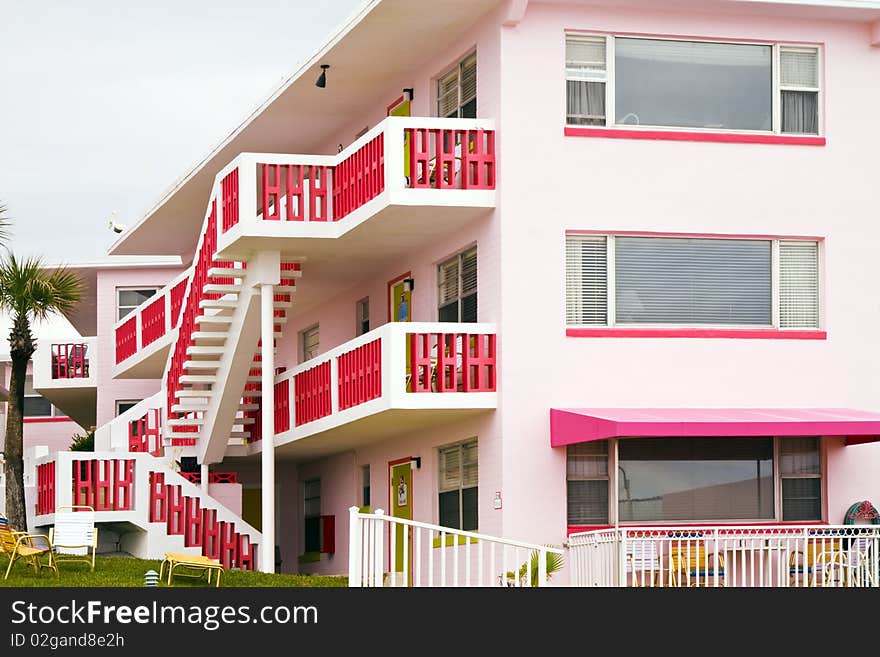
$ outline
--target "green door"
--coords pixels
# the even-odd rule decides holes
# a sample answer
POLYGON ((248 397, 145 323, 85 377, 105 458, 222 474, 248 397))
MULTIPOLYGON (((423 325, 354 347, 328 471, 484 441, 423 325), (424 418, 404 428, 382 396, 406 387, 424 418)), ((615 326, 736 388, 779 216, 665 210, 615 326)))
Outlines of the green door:
MULTIPOLYGON (((392 516, 409 520, 413 519, 412 476, 412 462, 409 458, 404 462, 390 463, 390 504, 392 516)), ((395 548, 393 572, 404 572, 404 530, 410 529, 401 525, 395 525, 395 548)), ((407 531, 408 570, 411 577, 412 569, 412 553, 411 532, 407 531)))

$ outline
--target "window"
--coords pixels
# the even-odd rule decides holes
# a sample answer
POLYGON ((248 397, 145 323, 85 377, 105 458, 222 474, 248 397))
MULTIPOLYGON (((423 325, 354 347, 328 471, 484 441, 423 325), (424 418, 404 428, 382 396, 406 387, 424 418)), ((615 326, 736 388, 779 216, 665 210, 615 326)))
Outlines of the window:
POLYGON ((319 326, 317 324, 301 332, 302 358, 302 363, 316 357, 319 352, 319 326))
POLYGON ((571 445, 567 449, 567 513, 569 525, 600 525, 608 523, 609 508, 608 441, 603 440, 571 445))
POLYGON ((476 439, 464 443, 439 449, 439 524, 451 528, 469 531, 475 531, 478 527, 478 452, 476 439))
POLYGON ((320 552, 321 548, 321 514, 320 491, 320 478, 315 478, 304 481, 304 553, 316 552, 320 552))
POLYGON ((680 521, 773 519, 775 515, 773 489, 773 438, 683 438, 637 438, 618 440, 618 465, 617 480, 619 521, 680 521))
POLYGON ((438 284, 439 288, 438 297, 439 304, 438 311, 438 319, 442 322, 477 322, 477 251, 474 247, 440 264, 438 268, 438 284))
POLYGON ((569 445, 567 449, 567 514, 569 526, 607 525, 614 520, 614 510, 620 523, 647 523, 785 521, 822 521, 822 492, 821 437, 672 437, 667 438, 626 438, 569 445), (609 502, 609 497, 615 490, 617 497, 609 502))
POLYGON ((460 62, 455 68, 437 80, 437 116, 449 118, 476 118, 477 100, 477 86, 476 82, 477 68, 476 53, 473 53, 460 62))
POLYGON ((804 521, 821 520, 821 468, 820 439, 815 437, 786 437, 779 440, 781 492, 782 502, 782 521, 804 521))
POLYGON ((771 132, 791 134, 819 134, 819 50, 815 47, 795 47, 764 43, 734 43, 606 36, 568 35, 566 39, 566 90, 567 124, 574 125, 638 126, 771 132))
POLYGON ((116 400, 116 416, 118 416, 125 412, 129 410, 142 400, 116 400))
POLYGON ((33 387, 33 379, 32 375, 26 375, 25 379, 23 409, 23 417, 44 417, 63 416, 63 414, 46 399, 37 393, 33 387))
POLYGON ((369 298, 365 297, 356 303, 356 335, 362 335, 370 331, 369 302, 369 298))
POLYGON ((610 236, 581 235, 569 234, 566 239, 566 323, 570 326, 620 326, 631 325, 808 328, 819 328, 819 266, 818 241, 610 236), (779 283, 778 301, 774 301, 773 282, 777 276, 779 283))
POLYGON ((369 507, 371 503, 370 488, 370 465, 365 465, 361 467, 361 507, 369 507))
POLYGON ((117 288, 117 321, 122 319, 148 299, 154 296, 159 288, 151 287, 153 288, 141 288, 135 289, 117 288))

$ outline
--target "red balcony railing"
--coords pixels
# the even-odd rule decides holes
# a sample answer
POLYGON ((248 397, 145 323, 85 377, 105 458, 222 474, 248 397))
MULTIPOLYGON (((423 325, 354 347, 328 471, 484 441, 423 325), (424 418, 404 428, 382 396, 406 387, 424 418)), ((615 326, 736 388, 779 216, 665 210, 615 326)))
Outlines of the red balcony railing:
POLYGON ((331 415, 330 361, 326 361, 294 376, 295 402, 295 422, 297 426, 331 415))
POLYGON ((496 161, 495 156, 495 130, 474 129, 470 130, 422 128, 406 128, 405 133, 409 139, 410 149, 410 186, 416 188, 489 190, 495 188, 496 161))
POLYGON ((134 461, 121 459, 93 459, 73 461, 73 504, 91 506, 97 511, 119 511, 132 509, 133 473, 134 461))
POLYGON ((52 374, 52 379, 79 378, 89 378, 89 361, 87 357, 88 345, 84 343, 67 343, 63 344, 52 344, 52 362, 51 366, 52 374))
POLYGON ((275 384, 274 389, 274 402, 275 406, 274 419, 275 433, 281 433, 290 429, 290 407, 289 378, 275 384))
POLYGON ((338 358, 338 375, 339 409, 343 410, 366 402, 381 397, 382 393, 381 376, 381 362, 382 358, 381 339, 377 339, 369 343, 360 346, 348 352, 341 354, 338 358))
POLYGON ((127 358, 135 354, 137 350, 137 316, 135 315, 116 328, 116 349, 115 353, 116 359, 116 363, 119 364, 127 358))
POLYGON ((492 392, 496 390, 496 334, 440 333, 409 333, 412 378, 411 392, 492 392))
POLYGON ((148 305, 138 314, 141 322, 141 347, 145 347, 163 336, 166 331, 166 300, 165 295, 161 295, 154 301, 148 305))
POLYGON ((239 222, 239 204, 238 202, 239 192, 238 169, 236 167, 221 180, 221 195, 223 219, 222 224, 222 228, 224 233, 239 222))
POLYGON ((36 514, 41 515, 55 512, 55 499, 56 465, 53 460, 52 462, 44 463, 37 466, 37 503, 36 514))
POLYGON ((334 168, 333 181, 333 201, 334 221, 338 221, 380 194, 385 189, 384 146, 384 134, 380 134, 353 153, 334 168))

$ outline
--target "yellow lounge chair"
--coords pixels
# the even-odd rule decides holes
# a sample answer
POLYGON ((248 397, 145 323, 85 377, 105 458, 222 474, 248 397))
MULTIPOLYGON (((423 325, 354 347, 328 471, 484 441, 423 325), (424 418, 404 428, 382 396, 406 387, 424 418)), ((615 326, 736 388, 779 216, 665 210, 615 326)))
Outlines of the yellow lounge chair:
POLYGON ((30 563, 36 573, 39 573, 41 568, 52 569, 58 577, 58 570, 53 558, 51 542, 47 536, 40 534, 33 534, 13 531, 6 524, 0 527, 0 548, 9 559, 4 579, 8 579, 14 562, 18 559, 24 559, 30 563), (48 559, 47 563, 43 563, 42 558, 45 554, 48 559))
POLYGON ((172 577, 174 573, 182 568, 182 572, 177 572, 177 576, 192 577, 200 577, 207 574, 207 583, 211 583, 213 573, 217 572, 215 587, 220 587, 221 576, 224 571, 222 564, 217 560, 204 556, 168 552, 160 566, 159 580, 162 580, 165 567, 168 566, 168 585, 172 585, 172 577))

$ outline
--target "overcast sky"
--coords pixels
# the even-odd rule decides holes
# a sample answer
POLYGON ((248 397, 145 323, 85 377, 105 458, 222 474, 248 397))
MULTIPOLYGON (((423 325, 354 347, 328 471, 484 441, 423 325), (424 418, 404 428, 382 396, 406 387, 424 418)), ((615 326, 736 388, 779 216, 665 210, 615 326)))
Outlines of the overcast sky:
POLYGON ((361 0, 130 0, 0 0, 0 203, 6 204, 14 223, 13 249, 20 254, 40 254, 48 261, 82 262, 102 259, 116 235, 106 227, 113 210, 118 211, 117 222, 131 225, 160 198, 164 191, 220 142, 318 47, 361 4, 361 0))

